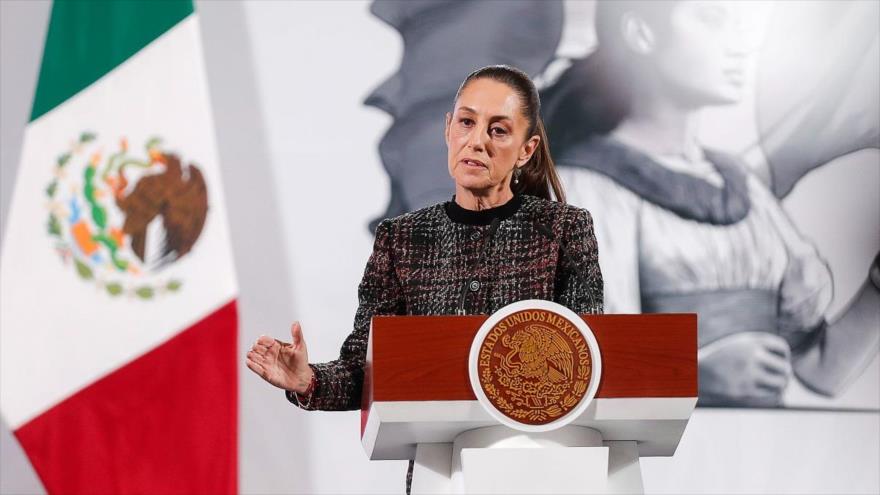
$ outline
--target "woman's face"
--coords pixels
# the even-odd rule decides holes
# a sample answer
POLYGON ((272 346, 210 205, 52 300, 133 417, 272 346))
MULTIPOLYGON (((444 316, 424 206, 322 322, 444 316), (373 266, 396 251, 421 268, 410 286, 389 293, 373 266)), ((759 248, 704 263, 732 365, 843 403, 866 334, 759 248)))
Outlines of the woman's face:
POLYGON ((677 1, 670 13, 670 30, 658 34, 652 59, 658 78, 665 91, 679 99, 681 103, 697 107, 707 105, 734 103, 742 98, 749 65, 749 56, 757 47, 762 12, 766 12, 766 7, 754 2, 720 1, 677 1))
POLYGON ((461 92, 452 113, 446 115, 445 138, 448 150, 448 170, 455 182, 457 190, 461 188, 476 192, 491 190, 509 186, 514 167, 526 163, 540 142, 538 136, 525 137, 529 123, 521 111, 521 102, 514 90, 505 84, 488 78, 482 78, 471 81, 461 92))

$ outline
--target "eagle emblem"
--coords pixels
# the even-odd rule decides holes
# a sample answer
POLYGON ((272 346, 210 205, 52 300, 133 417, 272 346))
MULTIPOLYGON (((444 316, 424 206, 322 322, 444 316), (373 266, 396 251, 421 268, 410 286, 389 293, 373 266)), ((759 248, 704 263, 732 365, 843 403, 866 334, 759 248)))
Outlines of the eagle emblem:
POLYGON ((511 383, 511 388, 522 390, 528 389, 534 391, 534 394, 525 394, 526 406, 539 408, 551 405, 558 394, 552 393, 557 385, 566 382, 572 378, 574 365, 572 348, 561 336, 545 325, 531 324, 512 335, 503 335, 502 344, 511 350, 501 358, 498 374, 511 383))
POLYGON ((56 160, 53 177, 45 190, 48 214, 46 229, 62 261, 73 267, 80 278, 94 283, 111 297, 126 295, 146 300, 181 290, 183 282, 165 271, 167 267, 192 251, 204 227, 208 211, 208 191, 204 175, 196 164, 185 165, 178 154, 165 151, 159 138, 148 139, 141 154, 129 148, 128 139, 122 138, 112 147, 100 142, 96 133, 83 132, 56 160))
POLYGON ((545 310, 524 310, 512 313, 501 319, 488 331, 480 344, 476 369, 481 389, 492 406, 510 419, 529 425, 543 425, 555 421, 577 407, 586 394, 591 379, 592 355, 585 337, 572 322, 559 314, 545 310))

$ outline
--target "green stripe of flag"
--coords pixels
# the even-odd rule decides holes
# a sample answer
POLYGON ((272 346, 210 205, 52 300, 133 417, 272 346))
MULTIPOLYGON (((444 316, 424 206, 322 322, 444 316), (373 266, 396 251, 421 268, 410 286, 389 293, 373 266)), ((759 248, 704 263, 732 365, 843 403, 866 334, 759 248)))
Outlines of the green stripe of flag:
MULTIPOLYGON (((32 121, 45 114, 106 74, 193 12, 192 0, 56 0, 53 5, 31 117, 32 121)), ((158 66, 156 72, 144 77, 173 77, 172 73, 162 75, 158 66)))

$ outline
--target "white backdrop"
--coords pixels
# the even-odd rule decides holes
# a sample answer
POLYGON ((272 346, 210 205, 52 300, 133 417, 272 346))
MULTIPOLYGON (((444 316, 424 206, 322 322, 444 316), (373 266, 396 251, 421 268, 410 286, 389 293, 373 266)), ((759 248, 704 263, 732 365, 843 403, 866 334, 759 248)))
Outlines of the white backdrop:
MULTIPOLYGON (((385 113, 362 105, 363 98, 397 67, 403 46, 398 35, 368 12, 368 2, 223 2, 197 1, 203 35, 241 293, 241 356, 261 332, 286 340, 290 321, 301 319, 313 362, 333 359, 350 328, 356 305, 356 289, 373 241, 365 224, 384 210, 388 195, 388 182, 377 153, 377 142, 391 121, 385 113)), ((696 411, 675 457, 642 462, 647 493, 877 493, 880 489, 880 413, 703 409, 696 411)), ((240 489, 245 493, 402 493, 405 462, 368 462, 358 442, 359 413, 305 413, 286 403, 284 396, 249 373, 241 362, 240 489)), ((0 218, 5 218, 36 77, 48 13, 47 2, 0 1, 2 44, 2 145, 0 218)), ((808 177, 786 201, 796 219, 814 216, 815 197, 831 180, 841 192, 878 186, 877 170, 858 163, 808 177)), ((4 424, 0 441, 0 493, 33 493, 43 491, 4 424)), ((867 264, 858 274, 858 260, 835 259, 833 246, 827 246, 832 267, 845 266, 843 280, 836 275, 836 285, 864 275, 867 264)), ((861 231, 870 226, 841 222, 832 210, 817 227, 861 231)), ((841 200, 859 201, 865 194, 841 194, 841 200)), ((866 206, 880 211, 876 193, 866 206)), ((869 371, 876 383, 878 369, 876 361, 869 371)), ((712 128, 708 126, 706 141, 713 141, 712 128)))

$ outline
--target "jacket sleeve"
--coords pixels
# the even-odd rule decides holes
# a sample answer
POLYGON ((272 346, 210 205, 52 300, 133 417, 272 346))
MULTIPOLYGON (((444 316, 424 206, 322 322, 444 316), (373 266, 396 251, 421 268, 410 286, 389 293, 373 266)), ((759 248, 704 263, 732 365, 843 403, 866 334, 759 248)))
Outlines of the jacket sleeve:
POLYGON ((373 251, 367 263, 358 291, 359 305, 355 316, 353 332, 344 340, 341 348, 339 358, 331 362, 311 364, 316 376, 316 387, 310 396, 298 399, 293 393, 287 392, 286 397, 293 403, 307 410, 351 410, 360 409, 364 375, 364 368, 371 320, 374 315, 386 315, 403 314, 405 307, 401 288, 393 266, 392 247, 392 222, 384 219, 377 227, 373 251))
POLYGON ((591 215, 587 210, 579 208, 568 208, 562 222, 562 230, 560 240, 560 256, 557 280, 556 301, 579 314, 603 314, 603 278, 599 263, 599 251, 591 215))

